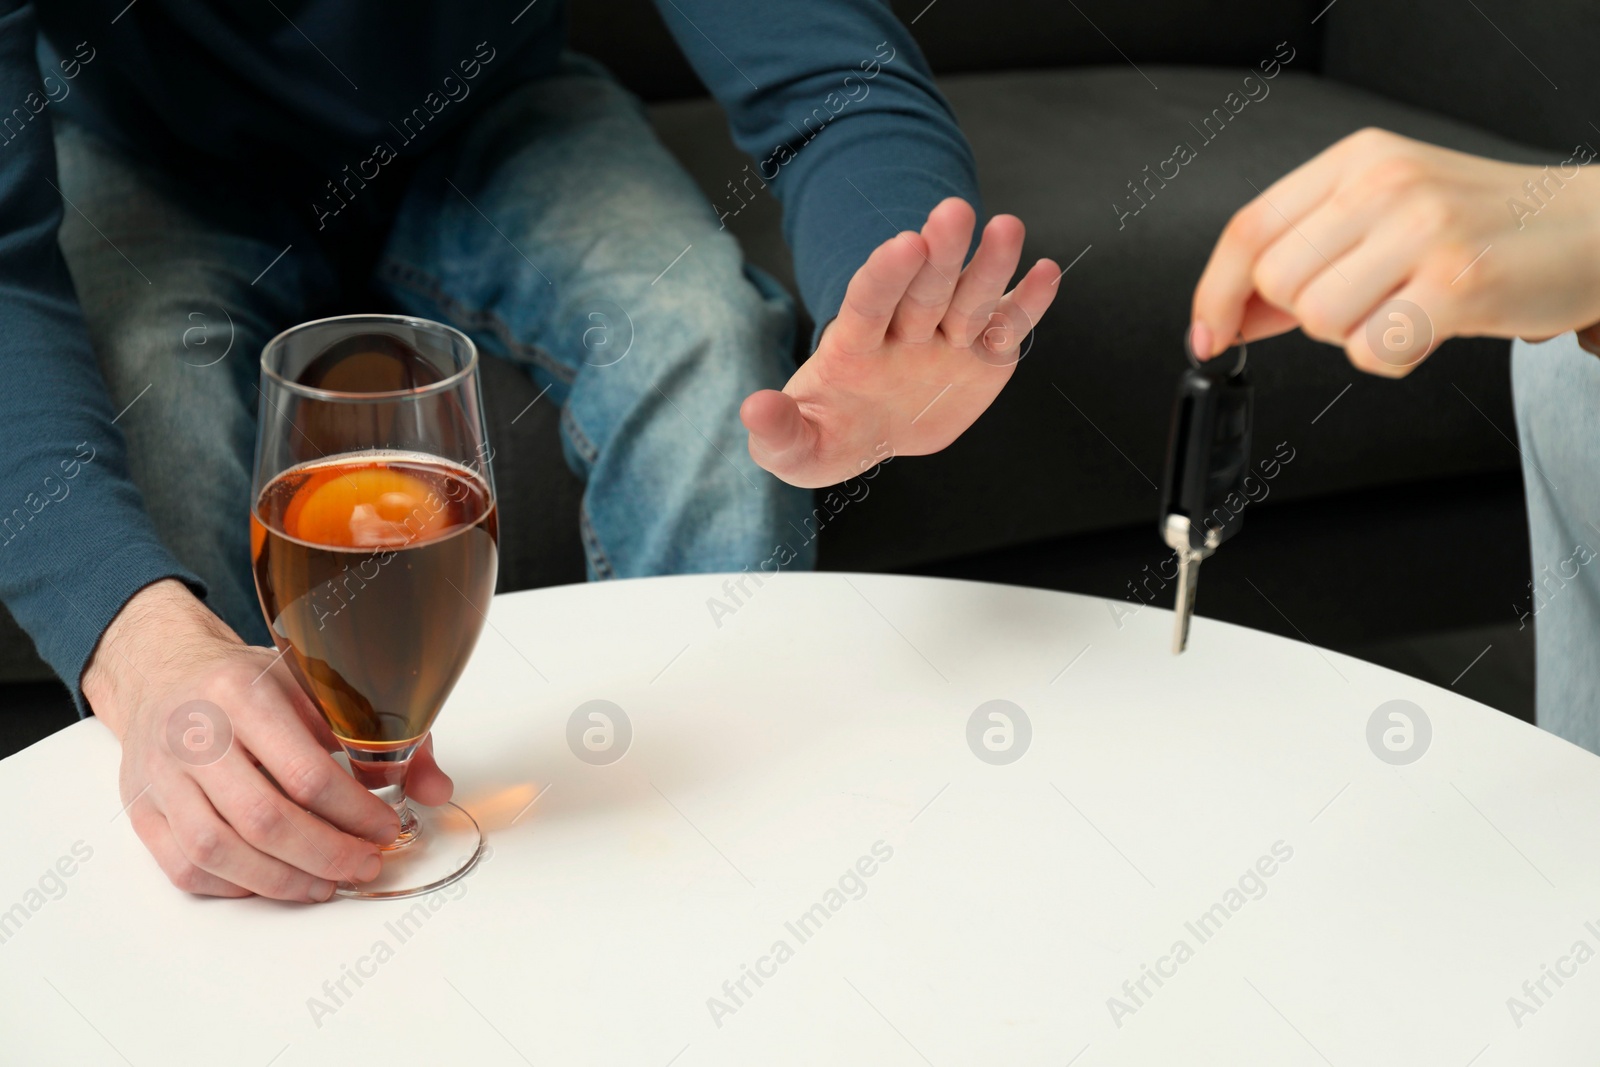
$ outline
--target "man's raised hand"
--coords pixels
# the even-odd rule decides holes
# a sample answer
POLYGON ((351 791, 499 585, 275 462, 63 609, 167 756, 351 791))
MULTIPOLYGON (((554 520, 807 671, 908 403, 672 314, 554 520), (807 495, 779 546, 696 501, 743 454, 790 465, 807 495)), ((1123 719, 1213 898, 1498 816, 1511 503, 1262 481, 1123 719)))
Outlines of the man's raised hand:
POLYGON ((1054 299, 1062 271, 1051 259, 1039 260, 1011 291, 1005 290, 1020 260, 1025 228, 1015 216, 997 215, 986 225, 979 247, 964 270, 961 265, 976 221, 972 207, 956 197, 936 205, 920 233, 902 232, 879 246, 853 277, 836 318, 824 329, 816 350, 781 391, 764 390, 747 397, 740 412, 756 463, 786 481, 804 487, 828 486, 853 477, 888 455, 921 455, 945 448, 983 413, 1009 379, 1026 338, 1054 299))

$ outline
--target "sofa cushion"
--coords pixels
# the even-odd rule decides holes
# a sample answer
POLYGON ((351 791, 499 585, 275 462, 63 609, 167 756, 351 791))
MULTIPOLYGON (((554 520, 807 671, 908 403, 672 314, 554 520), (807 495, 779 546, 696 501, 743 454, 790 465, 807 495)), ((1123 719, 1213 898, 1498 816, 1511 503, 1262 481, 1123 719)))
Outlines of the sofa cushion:
POLYGON ((1594 102, 1600 97, 1600 64, 1595 63, 1595 42, 1600 39, 1600 6, 1589 0, 1475 0, 1469 5, 1456 0, 1341 0, 1322 21, 1325 32, 1323 73, 1409 103, 1470 121, 1520 140, 1570 152, 1578 142, 1600 145, 1594 102))
POLYGON ((485 417, 493 449, 493 464, 499 508, 500 556, 498 592, 584 581, 585 562, 577 529, 583 484, 564 463, 559 436, 559 409, 546 394, 543 398, 524 370, 504 360, 486 355, 482 361, 481 381, 485 404, 485 417))

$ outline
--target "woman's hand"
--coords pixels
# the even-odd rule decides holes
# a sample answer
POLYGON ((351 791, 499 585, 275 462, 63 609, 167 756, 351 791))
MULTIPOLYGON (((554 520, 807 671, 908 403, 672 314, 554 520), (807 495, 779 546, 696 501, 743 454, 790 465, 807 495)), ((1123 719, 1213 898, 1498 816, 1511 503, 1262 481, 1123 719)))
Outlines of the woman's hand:
POLYGON ((1190 346, 1201 359, 1219 354, 1241 337, 1247 342, 1299 327, 1309 336, 1344 348, 1353 365, 1370 373, 1401 378, 1450 336, 1547 338, 1600 321, 1600 179, 1585 166, 1596 154, 1582 147, 1564 163, 1540 168, 1493 161, 1432 146, 1380 130, 1367 128, 1342 140, 1268 188, 1233 216, 1214 250, 1194 295, 1190 346))

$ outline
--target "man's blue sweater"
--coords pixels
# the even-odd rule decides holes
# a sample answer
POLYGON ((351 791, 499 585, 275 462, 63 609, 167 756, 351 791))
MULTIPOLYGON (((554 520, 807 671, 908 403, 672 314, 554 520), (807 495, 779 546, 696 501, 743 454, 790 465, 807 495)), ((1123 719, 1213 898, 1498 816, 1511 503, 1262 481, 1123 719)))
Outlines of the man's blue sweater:
MULTIPOLYGON (((383 142, 414 159, 505 91, 551 70, 566 36, 565 0, 482 2, 424 0, 38 0, 24 5, 0 0, 0 363, 0 597, 73 691, 104 629, 134 592, 166 576, 204 588, 162 545, 128 475, 124 444, 56 237, 63 210, 52 144, 51 117, 65 114, 157 166, 192 174, 212 160, 264 170, 333 176, 383 142), (420 107, 428 121, 397 128, 420 107)), ((899 229, 918 229, 936 202, 953 194, 978 205, 972 156, 913 41, 881 0, 656 0, 662 16, 703 82, 728 112, 734 137, 780 201, 802 297, 818 324, 834 317, 849 279, 876 246, 899 229)))

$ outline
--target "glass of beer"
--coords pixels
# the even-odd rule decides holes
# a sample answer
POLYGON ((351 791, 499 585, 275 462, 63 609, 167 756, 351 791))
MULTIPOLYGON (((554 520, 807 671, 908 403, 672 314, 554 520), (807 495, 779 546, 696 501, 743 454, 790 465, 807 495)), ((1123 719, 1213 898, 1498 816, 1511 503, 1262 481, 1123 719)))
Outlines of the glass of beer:
POLYGON ((343 748, 355 779, 397 810, 399 838, 383 849, 383 872, 372 883, 338 886, 340 895, 375 898, 409 897, 445 886, 474 866, 483 850, 483 833, 462 807, 416 808, 405 799, 406 771, 466 664, 486 619, 497 575, 497 510, 481 401, 477 348, 462 332, 437 323, 403 316, 352 315, 307 322, 274 337, 263 350, 251 524, 253 568, 258 593, 275 645, 343 748))

